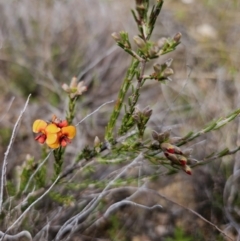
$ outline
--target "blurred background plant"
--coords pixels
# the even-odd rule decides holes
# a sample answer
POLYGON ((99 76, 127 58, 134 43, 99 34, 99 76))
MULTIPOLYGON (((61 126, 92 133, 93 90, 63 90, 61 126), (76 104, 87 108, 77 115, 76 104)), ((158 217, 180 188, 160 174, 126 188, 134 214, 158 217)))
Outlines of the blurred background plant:
MULTIPOLYGON (((193 209, 203 217, 215 224, 234 239, 238 236, 238 173, 239 162, 238 145, 239 122, 237 117, 239 104, 239 41, 235 41, 239 35, 239 1, 166 1, 153 31, 155 16, 150 17, 149 26, 141 25, 148 19, 146 12, 148 1, 126 1, 36 1, 22 0, 17 2, 0 0, 1 14, 0 50, 1 122, 0 154, 4 157, 15 125, 28 95, 32 95, 24 114, 7 158, 6 179, 0 230, 5 231, 13 225, 8 234, 21 234, 30 240, 30 233, 34 240, 52 240, 56 237, 65 241, 71 227, 71 240, 92 240, 96 237, 105 240, 162 240, 171 235, 177 240, 226 240, 213 226, 188 211, 193 209), (53 166, 56 161, 46 147, 42 149, 34 142, 31 127, 34 120, 44 118, 50 120, 53 113, 62 119, 66 119, 66 113, 69 109, 66 96, 61 88, 62 83, 69 83, 72 76, 84 81, 89 90, 77 103, 74 109, 74 124, 80 123, 77 127, 77 135, 65 152, 59 176, 55 174, 53 166), (116 107, 108 103, 81 122, 85 117, 103 104, 115 99, 120 88, 116 107), (192 177, 183 172, 187 166, 200 166, 192 170, 192 177), (134 16, 138 26, 137 30, 129 10, 136 8, 134 16), (182 33, 181 44, 172 52, 180 40, 178 32, 182 33), (117 47, 110 36, 114 32, 113 37, 121 48, 117 47), (182 156, 187 157, 188 165, 180 165, 186 160, 182 156), (185 151, 192 149, 191 156, 185 151), (134 79, 132 83, 125 82, 130 79, 134 79), (165 155, 160 154, 162 149, 165 155)), ((161 2, 150 1, 150 10, 154 3, 160 8, 161 2)))

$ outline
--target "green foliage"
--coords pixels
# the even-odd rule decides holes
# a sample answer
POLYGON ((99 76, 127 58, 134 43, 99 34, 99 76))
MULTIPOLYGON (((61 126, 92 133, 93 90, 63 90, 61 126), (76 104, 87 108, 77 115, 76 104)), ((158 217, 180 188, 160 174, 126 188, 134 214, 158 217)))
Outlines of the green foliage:
POLYGON ((74 197, 72 195, 68 195, 64 194, 64 195, 54 191, 53 191, 49 193, 50 198, 54 201, 59 203, 60 204, 64 205, 69 206, 75 201, 74 197))
POLYGON ((117 241, 126 241, 127 239, 125 235, 126 231, 119 219, 118 215, 113 215, 110 220, 111 226, 108 230, 108 233, 110 240, 117 241))
POLYGON ((0 142, 1 140, 1 145, 6 146, 8 143, 11 136, 12 131, 11 130, 10 128, 1 128, 0 131, 0 135, 1 137, 0 142))
POLYGON ((193 239, 189 236, 186 234, 185 233, 183 229, 178 227, 176 229, 175 227, 174 236, 171 238, 169 237, 164 240, 168 241, 193 241, 193 239))
POLYGON ((10 78, 11 76, 11 80, 14 85, 15 88, 25 97, 26 97, 31 93, 35 94, 34 93, 36 90, 36 83, 31 72, 29 72, 29 69, 24 67, 25 66, 20 66, 16 64, 11 64, 9 68, 9 72, 11 73, 10 78))
MULTIPOLYGON (((20 172, 20 190, 19 194, 21 194, 27 185, 30 178, 33 173, 36 169, 37 166, 36 165, 34 162, 34 158, 33 157, 29 157, 25 162, 22 167, 22 170, 20 172)), ((34 183, 31 183, 29 187, 31 190, 33 187, 34 183)))

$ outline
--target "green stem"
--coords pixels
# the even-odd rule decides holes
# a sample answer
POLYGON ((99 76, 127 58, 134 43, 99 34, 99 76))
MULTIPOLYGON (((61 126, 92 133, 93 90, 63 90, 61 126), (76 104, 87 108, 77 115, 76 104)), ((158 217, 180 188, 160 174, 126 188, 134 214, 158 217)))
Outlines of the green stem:
POLYGON ((129 109, 125 115, 124 115, 121 126, 119 130, 119 134, 121 135, 126 133, 134 124, 134 121, 132 120, 132 116, 139 98, 140 94, 140 90, 144 83, 145 83, 145 79, 143 78, 145 69, 146 61, 147 60, 143 60, 141 63, 141 73, 138 79, 137 87, 136 88, 132 96, 132 100, 130 104, 129 105, 129 109))
POLYGON ((66 120, 67 120, 69 125, 73 123, 72 122, 75 116, 75 110, 76 104, 78 97, 70 98, 69 96, 68 110, 66 120))
POLYGON ((63 162, 62 156, 64 152, 64 148, 60 147, 58 148, 53 151, 55 160, 54 165, 54 170, 55 172, 54 179, 60 174, 62 170, 62 166, 63 162))
POLYGON ((137 68, 139 64, 139 61, 134 58, 128 70, 125 78, 120 89, 120 90, 117 101, 114 107, 114 109, 111 115, 110 120, 107 125, 106 130, 105 139, 110 142, 114 141, 113 140, 113 128, 114 128, 118 117, 122 107, 124 99, 129 88, 133 78, 134 78, 136 71, 137 68))

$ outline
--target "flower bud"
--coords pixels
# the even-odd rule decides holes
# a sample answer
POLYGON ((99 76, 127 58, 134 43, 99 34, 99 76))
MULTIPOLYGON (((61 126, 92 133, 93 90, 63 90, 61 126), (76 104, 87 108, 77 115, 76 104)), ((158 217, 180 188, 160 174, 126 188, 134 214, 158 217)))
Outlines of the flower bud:
POLYGON ((145 10, 145 8, 144 4, 137 4, 136 7, 138 10, 145 10))
POLYGON ((169 143, 162 143, 160 146, 163 152, 166 152, 174 154, 174 146, 169 143))
POLYGON ((182 35, 179 31, 176 35, 175 33, 175 37, 174 35, 173 40, 177 43, 179 43, 181 39, 182 35))
POLYGON ((134 36, 133 39, 136 45, 140 48, 144 48, 146 44, 144 40, 138 36, 134 36))
POLYGON ((155 45, 151 47, 148 52, 150 57, 153 57, 157 55, 159 49, 157 48, 159 47, 155 45))
POLYGON ((140 123, 141 122, 141 118, 140 117, 137 113, 133 113, 132 118, 136 121, 134 122, 140 123))
POLYGON ((159 142, 158 143, 158 144, 164 142, 165 141, 165 137, 164 133, 160 133, 160 134, 155 131, 153 131, 152 134, 153 139, 159 142))
POLYGON ((167 41, 167 38, 163 37, 159 39, 157 43, 157 44, 160 50, 163 46, 164 46, 167 41))
POLYGON ((101 143, 99 138, 98 137, 97 135, 94 140, 94 148, 97 153, 100 153, 101 151, 101 143))
POLYGON ((159 134, 155 131, 153 129, 152 134, 152 138, 157 141, 158 141, 159 134))
POLYGON ((68 125, 68 121, 66 120, 62 120, 56 125, 61 128, 69 126, 68 125))
POLYGON ((167 152, 175 154, 182 154, 182 152, 180 148, 176 146, 172 145, 169 143, 165 143, 167 142, 163 143, 160 145, 160 146, 163 151, 163 152, 167 152))
POLYGON ((171 132, 171 129, 169 129, 163 132, 164 138, 166 140, 168 140, 171 132))
POLYGON ((179 163, 183 166, 187 165, 187 158, 185 156, 181 155, 178 154, 177 156, 179 163))
POLYGON ((144 108, 143 111, 143 115, 148 118, 150 118, 150 117, 152 114, 152 109, 148 106, 144 108))
POLYGON ((153 66, 153 68, 155 72, 155 73, 159 73, 161 70, 161 65, 159 63, 155 63, 153 66))
POLYGON ((169 68, 166 68, 163 73, 164 78, 165 77, 168 77, 174 74, 174 73, 173 69, 169 68))
POLYGON ((158 135, 158 139, 159 143, 161 143, 165 142, 168 138, 166 138, 165 133, 162 133, 158 135))
POLYGON ((112 38, 117 42, 121 41, 121 38, 119 34, 115 32, 111 34, 112 38))
POLYGON ((165 155, 167 159, 171 161, 172 165, 176 164, 177 165, 181 165, 179 162, 177 155, 171 153, 165 152, 164 151, 164 155, 165 155))
POLYGON ((100 144, 101 143, 99 138, 98 137, 97 135, 94 140, 94 146, 99 146, 100 144))
POLYGON ((186 165, 181 168, 189 175, 193 174, 192 173, 192 171, 190 167, 190 166, 186 165))

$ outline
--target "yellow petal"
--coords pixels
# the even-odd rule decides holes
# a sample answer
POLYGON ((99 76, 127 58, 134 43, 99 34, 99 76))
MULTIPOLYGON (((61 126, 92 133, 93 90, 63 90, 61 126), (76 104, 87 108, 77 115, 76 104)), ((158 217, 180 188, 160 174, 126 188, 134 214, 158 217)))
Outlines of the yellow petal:
POLYGON ((46 127, 45 132, 46 130, 47 135, 50 134, 54 134, 58 133, 61 129, 60 128, 55 125, 57 124, 52 124, 54 123, 50 124, 46 127))
POLYGON ((34 133, 44 132, 42 131, 47 127, 47 123, 44 121, 39 119, 34 121, 32 129, 34 133))
POLYGON ((51 145, 57 142, 59 142, 58 139, 58 135, 55 133, 51 134, 50 132, 48 135, 47 133, 46 143, 47 145, 51 145))
POLYGON ((55 149, 59 147, 60 145, 60 143, 58 142, 52 144, 48 144, 49 147, 53 149, 55 149))
POLYGON ((76 133, 76 127, 74 126, 66 126, 68 127, 63 127, 62 130, 62 134, 67 136, 69 139, 73 139, 75 137, 76 133))

